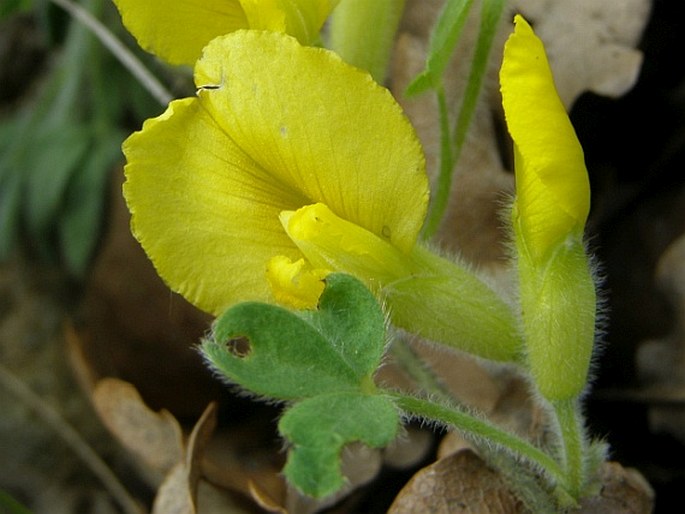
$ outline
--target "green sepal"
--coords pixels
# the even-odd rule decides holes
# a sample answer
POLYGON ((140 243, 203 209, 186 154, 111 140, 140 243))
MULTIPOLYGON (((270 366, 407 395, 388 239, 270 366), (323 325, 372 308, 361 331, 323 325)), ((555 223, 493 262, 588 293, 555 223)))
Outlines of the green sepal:
POLYGON ((524 243, 516 232, 517 240, 521 314, 524 328, 528 366, 541 394, 550 401, 559 401, 573 398, 580 394, 586 385, 594 343, 597 299, 590 261, 586 253, 581 234, 571 234, 555 248, 544 262, 538 263, 528 254, 524 243))
POLYGON ((330 274, 326 280, 326 286, 316 311, 295 312, 277 306, 254 302, 248 302, 236 305, 219 317, 214 325, 211 337, 202 342, 201 351, 215 369, 229 380, 257 394, 280 400, 295 400, 335 392, 360 390, 368 385, 369 379, 379 365, 385 344, 385 328, 383 314, 372 295, 358 280, 344 274, 330 274))
POLYGON ((341 472, 340 454, 346 444, 359 441, 371 447, 383 447, 390 443, 397 435, 399 427, 399 413, 393 402, 389 398, 379 395, 368 395, 352 392, 345 392, 314 397, 298 403, 286 411, 279 423, 279 432, 292 443, 284 472, 290 483, 306 494, 318 498, 327 496, 339 490, 346 482, 341 472))

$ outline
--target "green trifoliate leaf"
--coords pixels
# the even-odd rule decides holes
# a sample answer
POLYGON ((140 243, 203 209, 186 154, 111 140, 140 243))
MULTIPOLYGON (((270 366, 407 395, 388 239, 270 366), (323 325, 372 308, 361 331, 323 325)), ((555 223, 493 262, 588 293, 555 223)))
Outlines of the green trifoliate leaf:
POLYGON ((380 308, 371 294, 359 281, 347 275, 333 274, 326 279, 326 286, 317 311, 293 312, 277 306, 253 302, 242 303, 230 309, 216 320, 211 338, 204 341, 200 349, 215 369, 230 380, 255 393, 277 399, 288 400, 300 399, 328 393, 368 389, 371 376, 379 365, 385 342, 384 319, 380 308))
POLYGON ((359 441, 371 447, 384 447, 396 437, 399 426, 399 414, 392 401, 383 396, 350 392, 318 396, 298 403, 286 411, 279 424, 279 430, 292 444, 284 471, 285 475, 292 484, 306 494, 316 497, 323 497, 333 493, 342 487, 345 481, 340 469, 340 453, 346 444, 359 441))
POLYGON ((323 497, 336 492, 346 482, 341 472, 341 452, 346 444, 360 442, 372 447, 384 447, 395 438, 400 425, 398 411, 392 400, 378 393, 372 377, 379 365, 385 346, 385 320, 380 307, 373 296, 358 279, 344 274, 331 274, 325 279, 326 285, 317 310, 293 312, 276 306, 254 302, 240 304, 230 309, 216 321, 211 338, 202 342, 202 352, 216 370, 230 380, 255 393, 276 399, 296 401, 286 411, 279 424, 279 430, 291 445, 288 459, 284 472, 289 482, 306 494, 316 497, 323 497))

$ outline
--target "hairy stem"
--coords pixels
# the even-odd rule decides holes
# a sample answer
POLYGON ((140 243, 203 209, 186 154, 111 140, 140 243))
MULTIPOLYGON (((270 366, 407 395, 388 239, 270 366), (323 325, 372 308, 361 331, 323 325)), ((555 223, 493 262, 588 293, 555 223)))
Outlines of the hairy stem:
POLYGON ((583 433, 582 423, 578 409, 578 404, 576 398, 571 400, 554 402, 553 406, 557 417, 561 433, 563 448, 563 462, 571 495, 576 499, 581 495, 586 481, 584 460, 585 450, 585 439, 583 433))
POLYGON ((544 471, 554 485, 558 489, 557 493, 560 498, 569 497, 578 498, 573 493, 569 484, 564 470, 554 458, 535 446, 515 435, 501 429, 484 420, 467 413, 456 410, 429 400, 406 395, 401 393, 387 391, 384 393, 393 398, 397 404, 405 413, 426 419, 443 423, 453 427, 464 434, 483 442, 493 443, 544 471))

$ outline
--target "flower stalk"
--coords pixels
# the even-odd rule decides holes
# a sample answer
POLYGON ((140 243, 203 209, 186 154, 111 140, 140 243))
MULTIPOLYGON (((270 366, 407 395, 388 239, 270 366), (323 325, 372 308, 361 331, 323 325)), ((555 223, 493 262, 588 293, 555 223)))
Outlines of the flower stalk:
POLYGON ((459 410, 425 399, 396 392, 386 391, 383 393, 392 398, 398 407, 407 414, 430 420, 439 422, 454 428, 467 437, 486 444, 495 444, 504 450, 538 468, 548 480, 560 503, 568 503, 570 499, 578 499, 569 482, 571 478, 567 472, 552 456, 523 439, 494 425, 489 422, 459 410))
POLYGON ((561 438, 563 446, 561 458, 567 479, 570 494, 574 498, 580 498, 588 481, 586 465, 585 466, 587 450, 583 423, 579 411, 578 401, 573 400, 554 402, 553 406, 561 431, 561 438))

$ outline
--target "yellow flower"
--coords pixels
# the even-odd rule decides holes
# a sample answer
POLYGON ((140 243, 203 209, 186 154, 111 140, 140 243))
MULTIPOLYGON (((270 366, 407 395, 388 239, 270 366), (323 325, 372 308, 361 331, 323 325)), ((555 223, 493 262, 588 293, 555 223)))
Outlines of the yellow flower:
POLYGON ((423 153, 414 131, 391 94, 364 72, 345 63, 331 51, 299 45, 294 38, 272 31, 240 31, 212 40, 195 68, 198 97, 174 101, 164 114, 145 123, 141 131, 132 135, 123 145, 127 160, 124 192, 132 217, 132 230, 167 283, 199 308, 217 315, 240 301, 276 302, 295 308, 314 308, 323 289, 322 278, 331 271, 347 272, 360 278, 386 303, 393 323, 414 333, 489 358, 514 361, 521 347, 512 310, 473 273, 416 245, 428 203, 428 184, 423 153))
POLYGON ((137 39, 141 47, 173 64, 186 64, 193 65, 200 56, 203 48, 214 38, 241 29, 260 29, 287 33, 294 36, 303 44, 310 44, 316 41, 322 24, 340 0, 171 0, 166 2, 157 0, 114 0, 126 27, 137 39))
POLYGON ((279 217, 283 211, 294 211, 311 204, 322 203, 341 218, 385 240, 404 253, 412 250, 426 211, 428 193, 423 154, 412 127, 388 91, 375 83, 369 75, 342 62, 333 52, 299 45, 295 39, 281 34, 258 31, 241 31, 212 40, 195 69, 198 97, 174 101, 163 115, 144 124, 142 131, 132 135, 123 146, 127 158, 125 196, 133 216, 132 228, 164 279, 176 290, 202 309, 217 314, 237 302, 246 300, 275 301, 271 285, 280 284, 289 273, 293 279, 305 269, 289 269, 282 259, 272 262, 273 257, 284 256, 296 264, 303 256, 284 229, 279 217))
POLYGON ((516 185, 516 199, 514 207, 514 221, 532 258, 540 262, 556 244, 571 232, 582 233, 589 210, 590 200, 589 182, 582 149, 562 103, 558 96, 543 45, 523 17, 515 16, 516 30, 506 43, 504 61, 500 72, 501 88, 507 125, 514 142, 516 185))
POLYGON ((515 31, 506 43, 500 77, 504 108, 508 127, 514 142, 515 159, 516 193, 512 216, 517 255, 520 305, 529 367, 541 394, 552 402, 576 397, 585 386, 594 342, 596 299, 595 287, 590 265, 583 243, 583 233, 590 202, 589 183, 581 146, 556 91, 543 45, 523 18, 517 15, 515 31))

